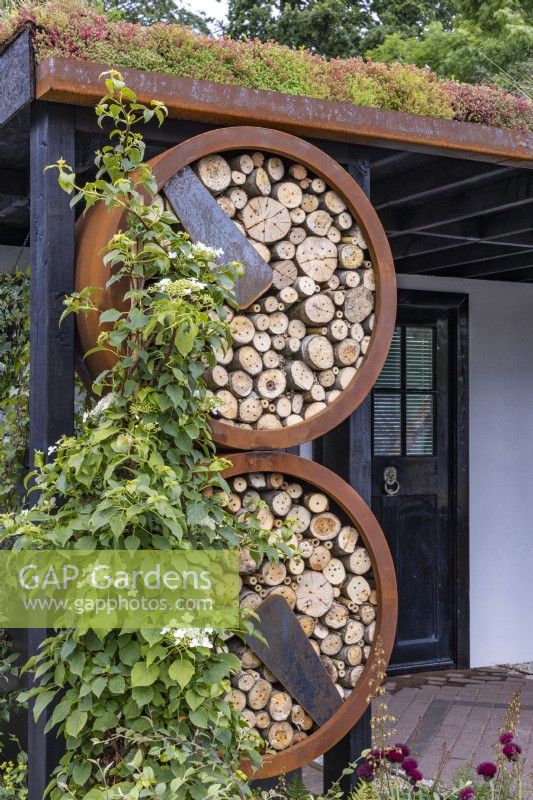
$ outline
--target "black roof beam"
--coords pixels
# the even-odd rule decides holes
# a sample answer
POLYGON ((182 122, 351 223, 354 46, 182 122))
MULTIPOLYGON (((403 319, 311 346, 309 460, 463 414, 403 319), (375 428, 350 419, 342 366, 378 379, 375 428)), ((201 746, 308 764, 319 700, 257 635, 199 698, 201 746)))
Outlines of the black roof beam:
POLYGON ((0 127, 22 109, 29 104, 35 95, 34 66, 34 59, 31 44, 29 27, 21 33, 0 56, 0 74, 3 78, 0 82, 0 127))
POLYGON ((503 214, 499 212, 463 222, 458 222, 443 226, 442 230, 423 231, 402 234, 391 240, 392 251, 397 260, 408 257, 444 251, 456 247, 458 243, 476 239, 485 242, 519 235, 531 232, 533 225, 533 211, 529 206, 525 205, 503 214))
POLYGON ((521 252, 529 252, 533 247, 533 235, 530 235, 530 241, 519 244, 511 243, 506 247, 496 248, 493 242, 489 243, 473 242, 450 250, 443 254, 439 253, 408 259, 403 259, 397 263, 398 272, 414 274, 432 273, 445 274, 445 270, 453 268, 458 269, 471 263, 479 264, 486 261, 497 260, 507 260, 512 256, 521 252))
POLYGON ((417 165, 412 169, 397 175, 391 174, 379 180, 374 179, 372 191, 373 203, 378 210, 400 206, 423 200, 431 200, 440 195, 462 189, 471 188, 498 178, 504 173, 512 173, 509 168, 485 163, 447 158, 437 158, 417 165))
POLYGON ((482 278, 497 278, 499 275, 501 280, 511 279, 515 279, 515 272, 526 267, 533 266, 533 246, 531 249, 503 257, 501 255, 482 261, 474 260, 470 264, 463 267, 457 266, 438 271, 439 277, 482 278))
MULTIPOLYGON (((531 246, 529 240, 530 227, 523 235, 519 242, 514 238, 519 234, 511 233, 498 239, 494 239, 464 236, 454 236, 443 234, 434 234, 424 233, 411 236, 427 237, 429 241, 436 242, 440 240, 448 244, 439 246, 435 245, 426 244, 425 249, 421 246, 419 251, 411 251, 407 255, 403 255, 393 245, 392 249, 396 264, 406 260, 410 260, 414 257, 420 258, 425 255, 429 258, 437 253, 441 253, 451 250, 456 250, 473 245, 489 245, 493 248, 519 248, 531 246), (504 241, 507 237, 511 241, 504 241)), ((442 262, 446 259, 446 256, 441 256, 439 260, 442 262)))
POLYGON ((408 151, 397 151, 390 153, 371 161, 371 171, 373 181, 377 181, 400 172, 404 172, 420 163, 426 163, 432 160, 430 157, 408 151))
POLYGON ((499 212, 506 213, 511 209, 533 203, 533 175, 529 170, 510 175, 485 186, 482 192, 463 191, 460 195, 445 195, 439 202, 418 204, 407 208, 385 209, 379 213, 385 228, 388 232, 389 238, 393 239, 409 232, 414 233, 442 226, 448 224, 499 212))

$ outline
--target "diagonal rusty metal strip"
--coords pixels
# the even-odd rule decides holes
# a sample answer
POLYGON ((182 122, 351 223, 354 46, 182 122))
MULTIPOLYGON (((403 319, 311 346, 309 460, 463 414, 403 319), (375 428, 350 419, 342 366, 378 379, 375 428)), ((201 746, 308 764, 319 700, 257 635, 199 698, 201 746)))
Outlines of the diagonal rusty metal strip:
POLYGON ((248 307, 272 285, 272 270, 218 204, 190 167, 186 166, 170 179, 163 188, 164 193, 191 239, 196 242, 202 242, 210 247, 223 250, 222 259, 225 263, 235 261, 242 263, 245 269, 244 274, 235 284, 235 296, 240 308, 248 307))
POLYGON ((332 683, 329 675, 311 646, 296 617, 282 596, 272 595, 262 602, 257 610, 259 621, 255 625, 266 641, 266 644, 253 636, 247 636, 247 643, 292 696, 305 710, 318 725, 322 725, 330 719, 343 703, 342 699, 332 683))

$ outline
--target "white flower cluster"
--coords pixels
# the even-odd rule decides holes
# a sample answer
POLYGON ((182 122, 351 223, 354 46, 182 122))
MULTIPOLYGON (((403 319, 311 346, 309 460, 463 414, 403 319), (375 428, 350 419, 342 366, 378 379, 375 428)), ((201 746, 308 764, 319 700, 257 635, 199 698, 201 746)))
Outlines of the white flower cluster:
POLYGON ((162 278, 162 279, 157 282, 158 283, 153 284, 153 290, 158 291, 164 291, 172 282, 170 278, 162 278))
POLYGON ((83 420, 85 421, 91 416, 95 417, 99 416, 102 412, 109 408, 115 401, 115 396, 113 392, 110 392, 99 400, 92 410, 84 413, 83 420))
POLYGON ((222 257, 224 252, 221 248, 217 249, 212 248, 208 246, 201 242, 198 242, 192 245, 192 256, 212 260, 222 257))
POLYGON ((161 631, 162 634, 170 634, 174 639, 176 644, 183 645, 187 647, 203 647, 213 649, 215 632, 212 628, 207 627, 205 628, 163 628, 161 631))

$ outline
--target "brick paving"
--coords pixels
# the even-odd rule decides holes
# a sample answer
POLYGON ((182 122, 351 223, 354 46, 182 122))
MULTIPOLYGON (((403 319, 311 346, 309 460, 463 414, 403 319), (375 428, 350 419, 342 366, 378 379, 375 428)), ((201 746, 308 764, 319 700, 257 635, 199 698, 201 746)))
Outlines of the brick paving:
MULTIPOLYGON (((405 741, 412 749, 426 777, 434 777, 444 748, 451 754, 443 772, 443 778, 450 782, 459 767, 466 763, 476 764, 494 757, 494 745, 503 714, 514 692, 520 690, 523 710, 517 737, 526 755, 526 775, 533 775, 533 676, 503 668, 486 668, 480 669, 420 673, 387 679, 385 699, 390 713, 397 718, 395 741, 405 741)), ((304 780, 312 791, 320 792, 322 783, 321 768, 318 762, 304 769, 304 780)))

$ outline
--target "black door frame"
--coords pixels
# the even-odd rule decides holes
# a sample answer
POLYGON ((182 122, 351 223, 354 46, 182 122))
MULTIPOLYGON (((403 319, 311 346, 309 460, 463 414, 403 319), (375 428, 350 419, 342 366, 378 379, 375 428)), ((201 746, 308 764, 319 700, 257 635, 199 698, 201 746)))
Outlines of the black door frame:
POLYGON ((398 307, 417 308, 430 307, 445 311, 449 321, 449 365, 450 385, 449 410, 450 450, 449 454, 450 488, 449 496, 450 508, 450 521, 452 526, 455 576, 453 599, 453 635, 456 666, 463 669, 470 666, 470 581, 469 536, 469 343, 468 294, 400 289, 398 293, 398 307))

